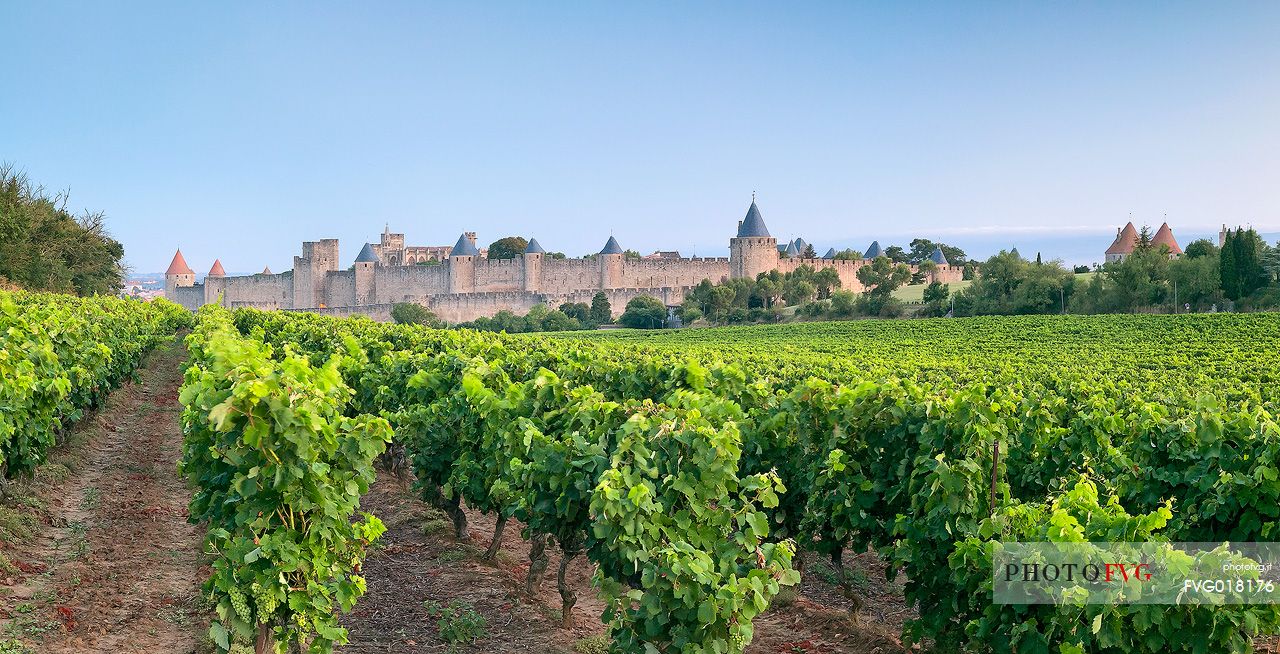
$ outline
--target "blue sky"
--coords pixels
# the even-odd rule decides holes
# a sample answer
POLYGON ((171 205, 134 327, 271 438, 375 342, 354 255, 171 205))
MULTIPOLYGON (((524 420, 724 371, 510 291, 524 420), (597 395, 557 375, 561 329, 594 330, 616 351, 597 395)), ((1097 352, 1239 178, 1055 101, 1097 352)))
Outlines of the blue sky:
POLYGON ((1158 225, 1165 214, 1182 242, 1229 222, 1280 230, 1280 3, 586 3, 165 3, 0 3, 0 157, 51 189, 70 189, 70 207, 105 211, 136 272, 162 271, 178 245, 201 273, 219 256, 229 271, 286 270, 303 240, 337 237, 348 260, 388 222, 415 244, 451 244, 463 230, 477 231, 484 243, 509 234, 536 236, 545 247, 575 256, 598 250, 612 232, 626 248, 721 255, 754 190, 775 237, 802 236, 818 246, 906 243, 913 235, 967 244, 973 255, 1012 245, 1077 262, 1096 260, 1125 219, 1158 225))

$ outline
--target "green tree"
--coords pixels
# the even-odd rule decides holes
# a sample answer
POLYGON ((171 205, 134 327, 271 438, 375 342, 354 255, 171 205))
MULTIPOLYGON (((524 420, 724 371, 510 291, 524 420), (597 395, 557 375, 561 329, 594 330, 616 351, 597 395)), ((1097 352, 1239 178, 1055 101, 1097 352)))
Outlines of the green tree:
POLYGON ((1225 297, 1232 300, 1239 299, 1242 295, 1242 288, 1235 244, 1237 231, 1227 231, 1219 257, 1219 267, 1222 291, 1225 297))
POLYGON ((828 299, 833 291, 841 288, 841 282, 838 271, 833 268, 823 268, 815 272, 811 280, 815 286, 818 299, 828 299))
POLYGON ((841 290, 833 292, 831 299, 831 312, 834 317, 850 317, 854 315, 857 309, 857 295, 851 291, 841 290))
POLYGON ((1109 288, 1114 297, 1113 305, 1115 310, 1132 312, 1142 308, 1163 305, 1167 302, 1169 287, 1167 283, 1169 260, 1166 254, 1156 250, 1149 245, 1140 247, 1122 261, 1109 263, 1104 266, 1103 273, 1110 283, 1109 288))
POLYGON ((1277 242, 1275 246, 1266 247, 1261 258, 1261 263, 1263 268, 1267 275, 1267 284, 1271 284, 1280 279, 1280 242, 1277 242))
POLYGON ((718 320, 723 320, 728 311, 734 306, 734 300, 736 293, 734 289, 723 285, 717 285, 711 291, 709 301, 709 308, 708 317, 718 320))
POLYGON ((509 236, 500 239, 490 244, 487 253, 487 258, 491 260, 506 259, 512 259, 523 254, 528 245, 528 241, 525 238, 517 236, 509 236))
POLYGON ((1266 284, 1266 273, 1262 265, 1262 255, 1266 246, 1254 229, 1238 230, 1232 240, 1239 287, 1239 295, 1234 300, 1251 294, 1266 284))
POLYGON ((591 321, 597 324, 606 324, 612 322, 611 305, 606 295, 603 291, 599 291, 593 296, 590 309, 590 316, 591 321))
MULTIPOLYGON (((1171 283, 1176 284, 1177 293, 1176 301, 1177 305, 1190 304, 1194 310, 1201 310, 1222 301, 1220 269, 1216 257, 1204 255, 1195 257, 1185 256, 1170 262, 1168 266, 1168 275, 1171 283)), ((1177 310, 1182 311, 1183 307, 1178 305, 1177 310)))
POLYGON ((911 276, 911 269, 904 264, 892 262, 888 257, 877 257, 871 264, 860 267, 857 272, 857 277, 866 289, 863 294, 867 305, 868 313, 880 315, 890 303, 893 291, 909 280, 911 276))
POLYGON ((1135 249, 1150 249, 1152 246, 1152 235, 1151 228, 1145 224, 1139 231, 1138 237, 1135 249))
POLYGON ((934 281, 927 286, 923 292, 924 314, 928 316, 944 316, 948 309, 948 302, 950 295, 949 286, 938 281, 934 281))
POLYGON ((123 246, 108 234, 103 213, 87 213, 77 217, 65 210, 66 195, 49 196, 43 188, 31 184, 25 175, 8 166, 0 166, 0 281, 6 279, 28 290, 83 294, 116 294, 123 286, 123 246))
POLYGON ((665 327, 667 316, 667 307, 656 297, 645 295, 641 295, 631 299, 627 304, 623 313, 618 320, 620 324, 627 327, 645 329, 655 329, 665 327))
POLYGON ((574 302, 568 302, 561 305, 559 309, 563 314, 581 322, 585 323, 590 321, 590 308, 586 303, 574 302))
POLYGON ((676 314, 684 326, 687 326, 702 318, 703 314, 697 303, 690 298, 686 299, 677 310, 676 314))
POLYGON ((814 298, 816 291, 814 284, 804 278, 794 277, 787 280, 784 284, 782 290, 782 296, 785 302, 790 306, 797 306, 809 302, 814 298))
POLYGON ((956 315, 993 315, 1059 313, 1067 297, 1073 275, 1055 261, 1038 265, 1027 261, 1011 251, 1002 251, 984 262, 977 277, 970 286, 955 295, 956 315))
POLYGON ((756 294, 760 301, 761 306, 765 308, 769 308, 773 307, 782 294, 782 283, 773 277, 763 276, 755 282, 756 294))
POLYGON ((805 259, 816 259, 817 255, 815 250, 812 244, 806 244, 805 248, 801 254, 801 257, 805 259))
POLYGON ((967 260, 965 252, 960 248, 931 240, 916 238, 909 243, 909 250, 907 254, 907 263, 918 264, 931 258, 934 249, 941 249, 949 264, 960 266, 965 264, 967 260))
POLYGON ((834 260, 861 260, 863 257, 863 253, 857 250, 851 249, 844 249, 837 252, 834 257, 834 260))
POLYGON ((433 312, 421 305, 413 303, 396 303, 391 310, 391 317, 394 322, 400 324, 415 324, 438 328, 443 327, 443 324, 433 312))
POLYGON ((893 245, 883 250, 883 256, 892 262, 897 263, 908 263, 909 257, 902 247, 893 245))
POLYGON ((1204 257, 1216 257, 1218 253, 1218 248, 1213 242, 1208 239, 1199 239, 1188 244, 1184 251, 1184 257, 1194 259, 1204 257))

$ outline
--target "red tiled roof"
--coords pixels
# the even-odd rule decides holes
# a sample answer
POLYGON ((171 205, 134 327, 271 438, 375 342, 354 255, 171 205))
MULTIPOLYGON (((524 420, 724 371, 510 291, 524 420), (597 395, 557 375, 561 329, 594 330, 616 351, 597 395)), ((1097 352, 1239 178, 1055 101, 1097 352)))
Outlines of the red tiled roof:
POLYGON ((177 250, 173 259, 165 274, 167 275, 184 274, 194 275, 194 273, 189 267, 180 250, 177 250))
POLYGON ((217 258, 209 272, 209 276, 225 276, 225 271, 222 265, 217 258))
POLYGON ((1138 239, 1138 234, 1132 222, 1128 222, 1120 232, 1111 246, 1106 250, 1105 254, 1131 254, 1136 246, 1138 239))
POLYGON ((1172 254, 1182 254, 1182 250, 1176 241, 1167 222, 1162 224, 1152 240, 1152 245, 1156 247, 1163 245, 1167 246, 1172 254))

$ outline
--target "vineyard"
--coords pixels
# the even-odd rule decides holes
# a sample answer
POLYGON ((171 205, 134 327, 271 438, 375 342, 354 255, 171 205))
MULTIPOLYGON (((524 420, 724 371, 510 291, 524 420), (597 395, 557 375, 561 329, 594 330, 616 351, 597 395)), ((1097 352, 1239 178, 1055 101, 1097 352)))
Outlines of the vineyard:
POLYGON ((144 355, 158 344, 171 338, 180 327, 191 324, 190 314, 177 305, 164 301, 149 304, 106 297, 83 299, 68 296, 0 291, 0 404, 0 490, 6 479, 30 472, 44 462, 49 451, 70 426, 95 407, 117 386, 135 372, 144 355))
POLYGON ((182 393, 186 442, 181 468, 197 489, 190 515, 208 526, 207 548, 217 553, 205 590, 217 608, 211 635, 220 648, 234 652, 286 650, 294 644, 322 652, 348 639, 333 612, 352 608, 366 589, 361 563, 385 528, 376 517, 357 513, 378 459, 411 469, 419 496, 449 515, 458 536, 468 531, 466 508, 497 517, 492 557, 508 521, 520 523, 531 548, 526 586, 536 589, 549 574, 547 548, 563 552, 556 576, 565 626, 574 623, 577 596, 565 582, 565 567, 581 556, 593 563, 613 652, 740 652, 753 638, 753 620, 802 575, 797 551, 820 553, 841 570, 847 553, 875 550, 919 614, 903 627, 902 641, 951 650, 1012 652, 1249 651, 1255 638, 1280 629, 1280 613, 1274 605, 1178 606, 1144 605, 1028 606, 991 603, 991 546, 997 541, 1261 541, 1274 538, 1280 514, 1275 385, 1280 320, 1267 315, 1057 317, 858 323, 552 338, 434 330, 296 314, 205 308, 188 343, 192 358, 182 393))
MULTIPOLYGON (((461 539, 479 514, 494 528, 479 557, 497 559, 505 537, 528 541, 522 593, 555 584, 561 629, 597 619, 583 608, 569 569, 585 560, 595 572, 591 590, 612 652, 740 653, 754 639, 756 620, 807 574, 804 561, 824 560, 853 612, 863 602, 847 559, 873 551, 912 609, 900 641, 939 651, 1046 652, 1245 652, 1280 629, 1276 605, 1005 605, 992 603, 992 546, 1001 541, 1269 541, 1280 531, 1280 428, 1276 423, 1280 319, 1270 315, 1039 317, 810 324, 652 333, 626 331, 540 336, 451 331, 303 314, 205 308, 195 317, 170 303, 3 292, 0 296, 0 435, 5 480, 29 478, 66 434, 137 373, 146 353, 191 327, 180 409, 183 440, 178 470, 192 489, 187 517, 204 535, 203 604, 212 614, 208 646, 228 652, 332 651, 350 640, 343 618, 370 588, 364 566, 388 528, 360 505, 379 474, 404 475, 461 539)), ((461 630, 466 607, 434 602, 427 610, 461 630)))

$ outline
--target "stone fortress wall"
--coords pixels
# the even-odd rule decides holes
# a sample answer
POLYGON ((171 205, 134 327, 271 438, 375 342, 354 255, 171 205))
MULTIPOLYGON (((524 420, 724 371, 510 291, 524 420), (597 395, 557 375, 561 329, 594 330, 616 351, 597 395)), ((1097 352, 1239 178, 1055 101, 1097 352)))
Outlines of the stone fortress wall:
MULTIPOLYGON (((219 262, 200 285, 178 252, 166 276, 166 295, 189 310, 220 300, 224 306, 313 311, 334 315, 362 314, 386 321, 394 304, 406 302, 422 304, 448 322, 463 322, 509 310, 521 315, 540 303, 554 308, 565 302, 590 302, 595 292, 604 291, 616 317, 631 298, 652 294, 669 306, 681 304, 686 293, 705 279, 716 283, 732 278, 751 278, 774 269, 786 273, 804 265, 837 270, 844 290, 863 291, 856 271, 871 260, 787 257, 778 249, 777 240, 769 235, 754 200, 744 220, 739 222, 738 235, 730 239, 729 258, 681 258, 627 259, 614 237, 595 258, 552 259, 533 241, 528 251, 512 259, 489 260, 475 246, 475 233, 465 233, 443 259, 435 258, 446 248, 405 246, 403 235, 384 231, 380 244, 366 244, 351 269, 340 268, 338 242, 332 239, 303 243, 301 255, 294 257, 294 269, 277 275, 266 271, 257 275, 226 277, 219 262)), ((944 282, 960 281, 963 270, 940 259, 930 278, 944 282)))

